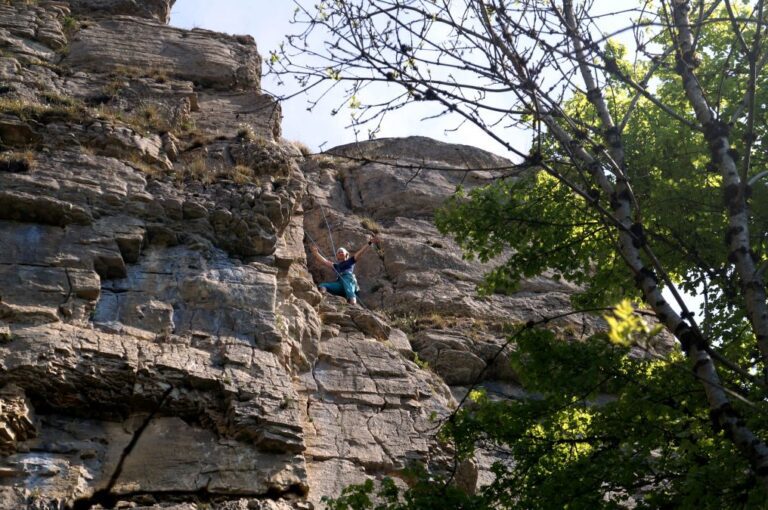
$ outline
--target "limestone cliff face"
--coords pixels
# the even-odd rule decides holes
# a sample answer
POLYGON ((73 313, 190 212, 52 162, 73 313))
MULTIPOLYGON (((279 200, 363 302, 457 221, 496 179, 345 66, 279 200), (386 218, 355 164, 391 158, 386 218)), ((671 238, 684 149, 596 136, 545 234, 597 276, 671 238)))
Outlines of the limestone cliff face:
MULTIPOLYGON (((456 246, 438 233, 430 220, 436 208, 461 181, 470 186, 483 181, 490 171, 433 171, 424 167, 494 169, 508 163, 484 151, 422 139, 386 140, 336 148, 330 155, 309 159, 280 138, 280 106, 259 90, 261 62, 253 39, 166 26, 172 0, 87 0, 0 2, 0 411, 0 508, 48 509, 124 503, 138 507, 261 509, 311 508, 349 483, 392 474, 414 460, 440 468, 449 454, 435 443, 436 422, 456 405, 452 392, 459 394, 480 375, 491 389, 513 396, 520 391, 503 356, 487 368, 503 341, 502 322, 523 320, 567 307, 570 286, 540 278, 526 283, 518 294, 479 299, 473 290, 486 267, 464 261, 456 246), (359 248, 372 230, 379 230, 383 250, 367 253, 358 265, 363 307, 319 295, 314 282, 331 277, 307 259, 309 236, 330 252, 326 218, 336 243, 359 248)), ((462 466, 462 483, 471 488, 483 474, 482 466, 462 466)))

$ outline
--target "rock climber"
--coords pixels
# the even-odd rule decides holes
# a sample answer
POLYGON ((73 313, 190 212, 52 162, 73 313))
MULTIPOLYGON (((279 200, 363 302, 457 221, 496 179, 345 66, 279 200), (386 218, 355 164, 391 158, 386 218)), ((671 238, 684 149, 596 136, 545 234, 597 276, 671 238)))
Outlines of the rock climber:
POLYGON ((324 257, 320 254, 316 245, 311 246, 311 250, 313 254, 319 262, 328 267, 333 268, 337 276, 337 280, 333 282, 327 282, 321 283, 318 287, 321 292, 327 292, 337 296, 346 297, 349 304, 357 304, 356 294, 360 290, 354 272, 355 264, 370 246, 379 243, 377 236, 371 236, 366 244, 352 255, 343 247, 338 248, 335 255, 337 262, 332 262, 324 257))

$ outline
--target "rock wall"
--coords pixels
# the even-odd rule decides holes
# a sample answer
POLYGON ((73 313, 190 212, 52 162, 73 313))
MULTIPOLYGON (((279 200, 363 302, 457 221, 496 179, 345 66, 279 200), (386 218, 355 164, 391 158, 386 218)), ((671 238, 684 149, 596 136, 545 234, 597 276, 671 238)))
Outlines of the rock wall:
MULTIPOLYGON (((0 508, 52 509, 103 506, 245 509, 321 508, 320 498, 366 478, 390 475, 415 460, 440 469, 451 455, 433 439, 440 420, 479 376, 491 390, 514 396, 521 391, 503 356, 491 363, 504 337, 504 324, 564 309, 574 288, 542 278, 531 280, 516 295, 479 298, 474 290, 487 266, 463 260, 457 246, 437 232, 430 217, 459 182, 474 186, 509 162, 480 150, 417 138, 371 142, 337 148, 328 155, 306 159, 296 147, 280 138, 280 106, 259 90, 261 62, 253 39, 166 26, 172 1, 88 0, 26 2, 0 2, 0 459, 0 508), (307 259, 310 236, 328 255, 332 243, 358 248, 374 230, 382 240, 382 250, 368 252, 358 264, 362 307, 317 293, 315 282, 332 277, 307 259)), ((484 478, 484 470, 468 465, 461 480, 469 489, 484 478)), ((563 324, 573 332, 592 325, 563 324)))

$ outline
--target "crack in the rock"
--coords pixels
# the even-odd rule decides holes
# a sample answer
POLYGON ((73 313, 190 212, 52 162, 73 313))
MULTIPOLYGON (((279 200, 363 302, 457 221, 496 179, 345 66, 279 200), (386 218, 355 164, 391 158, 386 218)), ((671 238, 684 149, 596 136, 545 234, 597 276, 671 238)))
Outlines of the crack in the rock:
MULTIPOLYGON (((372 372, 366 363, 364 357, 357 351, 356 344, 349 339, 349 335, 347 335, 347 341, 352 345, 352 350, 360 361, 360 363, 363 367, 365 369, 366 373, 373 383, 376 390, 376 394, 380 396, 383 395, 376 379, 372 374, 372 372)), ((379 411, 383 410, 386 405, 386 398, 385 402, 382 407, 379 411)))
POLYGON ((381 449, 384 454, 389 458, 390 463, 395 464, 395 457, 380 438, 372 431, 370 423, 372 419, 388 408, 386 398, 382 394, 381 390, 375 377, 371 375, 371 371, 364 359, 354 346, 356 344, 352 344, 353 346, 352 350, 359 359, 361 364, 365 369, 376 389, 377 395, 381 396, 384 401, 382 405, 376 408, 376 412, 369 417, 366 421, 366 427, 369 433, 376 443, 381 449))
POLYGON ((23 267, 46 268, 54 268, 57 267, 50 264, 39 264, 27 263, 5 262, 0 262, 0 266, 16 266, 23 267))
POLYGON ((91 497, 81 498, 74 501, 71 510, 89 510, 95 505, 99 504, 107 508, 114 508, 120 498, 126 496, 115 494, 112 491, 119 477, 122 472, 125 461, 135 447, 144 431, 161 408, 174 388, 171 384, 165 391, 155 408, 147 417, 141 425, 135 432, 131 440, 124 450, 112 475, 106 487, 95 492, 91 497))
POLYGON ((394 465, 395 463, 395 456, 387 447, 384 443, 378 436, 371 428, 370 421, 386 409, 386 400, 379 409, 377 409, 375 414, 371 415, 366 421, 366 427, 369 433, 376 443, 381 449, 383 453, 387 456, 391 464, 394 465))
POLYGON ((69 269, 65 267, 64 269, 68 284, 68 291, 66 296, 63 302, 60 306, 66 304, 69 300, 72 294, 73 288, 71 277, 69 273, 69 269))
MULTIPOLYGON (((307 397, 306 410, 307 421, 312 427, 316 436, 318 435, 318 431, 315 425, 310 413, 310 409, 312 402, 312 394, 307 393, 307 397)), ((316 359, 311 368, 311 373, 317 389, 314 393, 319 395, 320 384, 316 376, 316 369, 317 361, 316 359)))

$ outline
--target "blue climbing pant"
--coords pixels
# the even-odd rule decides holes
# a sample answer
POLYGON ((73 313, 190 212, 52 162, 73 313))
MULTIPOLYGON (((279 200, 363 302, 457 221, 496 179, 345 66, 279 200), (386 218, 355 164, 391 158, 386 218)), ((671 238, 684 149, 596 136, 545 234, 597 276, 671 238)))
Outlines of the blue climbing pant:
POLYGON ((359 288, 357 281, 353 273, 343 273, 335 282, 326 282, 319 284, 319 288, 324 288, 331 294, 338 296, 346 297, 347 299, 351 299, 355 298, 359 288))

